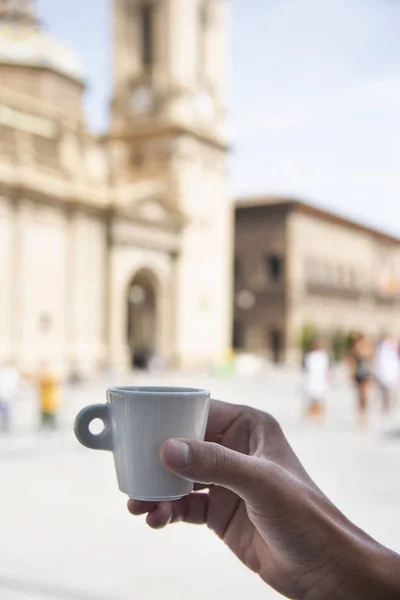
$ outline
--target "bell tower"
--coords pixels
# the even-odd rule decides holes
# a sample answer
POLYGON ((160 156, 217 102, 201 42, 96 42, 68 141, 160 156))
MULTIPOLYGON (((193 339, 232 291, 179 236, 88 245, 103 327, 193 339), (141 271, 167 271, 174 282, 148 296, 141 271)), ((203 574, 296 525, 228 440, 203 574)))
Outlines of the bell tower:
POLYGON ((114 0, 114 76, 113 127, 117 130, 150 121, 185 125, 218 137, 223 135, 221 126, 224 118, 225 42, 225 0, 114 0))
POLYGON ((114 77, 109 140, 115 159, 114 181, 117 187, 129 186, 163 189, 167 196, 166 203, 180 212, 185 223, 182 233, 181 250, 177 259, 176 308, 176 331, 174 335, 179 363, 185 365, 211 364, 219 361, 230 344, 232 289, 231 283, 232 239, 233 222, 231 205, 228 197, 226 160, 228 148, 225 142, 225 105, 227 0, 114 0, 114 77))

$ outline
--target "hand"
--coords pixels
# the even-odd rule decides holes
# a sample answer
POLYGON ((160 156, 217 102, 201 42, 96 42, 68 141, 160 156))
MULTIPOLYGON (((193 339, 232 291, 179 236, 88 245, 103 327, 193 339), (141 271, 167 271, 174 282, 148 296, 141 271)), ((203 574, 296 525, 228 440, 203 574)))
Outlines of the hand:
POLYGON ((205 443, 170 439, 161 448, 160 457, 166 467, 179 476, 202 484, 209 489, 209 493, 194 493, 174 503, 152 503, 130 500, 128 506, 131 513, 137 515, 148 513, 147 524, 156 529, 180 521, 195 524, 205 524, 217 534, 245 565, 260 575, 263 580, 282 594, 293 599, 315 600, 399 598, 400 584, 389 582, 388 574, 399 568, 399 558, 382 548, 348 521, 317 487, 307 474, 286 440, 278 424, 271 416, 252 409, 213 401, 211 408, 205 443))

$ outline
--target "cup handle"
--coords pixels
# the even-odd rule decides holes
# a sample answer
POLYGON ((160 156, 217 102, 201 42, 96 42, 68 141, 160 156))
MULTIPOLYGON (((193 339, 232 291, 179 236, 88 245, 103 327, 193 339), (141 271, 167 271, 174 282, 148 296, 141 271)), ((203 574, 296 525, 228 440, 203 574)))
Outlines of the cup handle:
POLYGON ((81 444, 91 449, 113 451, 112 431, 110 415, 110 406, 107 404, 95 404, 84 408, 80 411, 75 420, 74 429, 76 437, 81 444), (90 423, 95 419, 99 419, 103 421, 104 429, 100 434, 92 434, 89 429, 90 423))

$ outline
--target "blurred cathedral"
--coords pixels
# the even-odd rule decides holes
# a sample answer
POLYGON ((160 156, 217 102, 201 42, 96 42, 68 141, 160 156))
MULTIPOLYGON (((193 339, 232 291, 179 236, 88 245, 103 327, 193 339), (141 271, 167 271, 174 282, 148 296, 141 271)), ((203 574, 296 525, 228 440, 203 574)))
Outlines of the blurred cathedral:
POLYGON ((77 368, 83 373, 93 373, 106 364, 118 369, 146 364, 150 356, 161 356, 169 365, 186 367, 212 365, 219 361, 230 341, 231 294, 232 214, 227 191, 224 95, 226 8, 224 0, 113 0, 113 83, 110 126, 106 136, 95 136, 86 127, 83 114, 84 77, 79 58, 44 29, 32 0, 0 0, 0 360, 15 360, 23 371, 34 369, 45 360, 66 370, 77 368))

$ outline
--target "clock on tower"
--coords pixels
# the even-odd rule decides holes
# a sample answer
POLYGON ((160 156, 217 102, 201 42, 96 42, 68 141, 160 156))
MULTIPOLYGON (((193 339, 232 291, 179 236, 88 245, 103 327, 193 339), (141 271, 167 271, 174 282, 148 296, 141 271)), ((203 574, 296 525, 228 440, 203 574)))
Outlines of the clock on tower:
POLYGON ((157 121, 179 123, 195 128, 200 127, 203 132, 208 128, 208 135, 214 136, 222 130, 220 116, 223 112, 224 52, 224 0, 115 0, 115 44, 113 126, 123 129, 138 122, 157 121))

